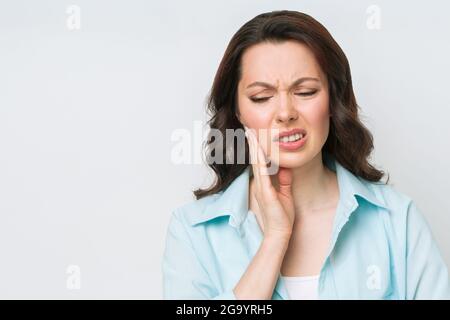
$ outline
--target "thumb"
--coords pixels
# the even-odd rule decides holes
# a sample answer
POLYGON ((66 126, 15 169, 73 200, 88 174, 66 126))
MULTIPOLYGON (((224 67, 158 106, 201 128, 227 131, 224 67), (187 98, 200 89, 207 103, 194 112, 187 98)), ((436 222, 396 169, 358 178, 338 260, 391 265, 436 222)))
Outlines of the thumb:
POLYGON ((278 176, 279 185, 280 193, 282 195, 290 198, 291 196, 291 189, 293 177, 292 176, 292 170, 289 168, 279 167, 278 176))

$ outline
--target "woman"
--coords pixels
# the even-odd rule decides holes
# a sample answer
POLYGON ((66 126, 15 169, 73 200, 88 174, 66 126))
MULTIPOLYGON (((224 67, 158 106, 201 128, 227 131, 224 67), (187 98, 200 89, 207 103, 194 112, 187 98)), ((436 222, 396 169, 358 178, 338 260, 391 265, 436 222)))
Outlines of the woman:
POLYGON ((165 299, 450 299, 448 271, 427 223, 414 202, 407 196, 380 182, 385 172, 377 170, 368 161, 373 145, 372 135, 358 118, 358 108, 353 91, 349 64, 342 50, 323 26, 311 17, 299 12, 285 10, 260 14, 242 26, 230 41, 215 77, 208 106, 211 113, 210 127, 228 138, 225 130, 234 129, 239 135, 245 127, 246 142, 229 147, 220 145, 221 139, 209 137, 207 145, 209 164, 218 177, 209 189, 195 191, 196 200, 173 211, 169 225, 162 267, 165 299), (236 155, 245 149, 245 161, 238 162, 236 155), (216 161, 218 155, 224 156, 228 162, 216 161))

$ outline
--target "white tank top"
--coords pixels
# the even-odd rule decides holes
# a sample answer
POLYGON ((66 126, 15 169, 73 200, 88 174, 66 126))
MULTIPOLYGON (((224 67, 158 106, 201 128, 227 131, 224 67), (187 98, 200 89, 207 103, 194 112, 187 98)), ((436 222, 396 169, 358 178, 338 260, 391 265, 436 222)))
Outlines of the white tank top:
POLYGON ((319 275, 314 275, 316 276, 312 276, 290 277, 282 276, 287 288, 288 293, 291 300, 318 300, 318 287, 319 275))

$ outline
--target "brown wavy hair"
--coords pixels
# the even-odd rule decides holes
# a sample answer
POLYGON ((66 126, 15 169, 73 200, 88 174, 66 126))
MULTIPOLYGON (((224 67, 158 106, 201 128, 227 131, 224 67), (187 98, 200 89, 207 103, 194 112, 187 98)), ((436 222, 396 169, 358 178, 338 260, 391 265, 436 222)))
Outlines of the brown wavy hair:
MULTIPOLYGON (((329 107, 331 116, 329 135, 323 147, 322 151, 331 155, 344 167, 355 175, 372 182, 378 182, 386 174, 371 165, 368 160, 373 149, 373 136, 360 120, 358 116, 358 107, 353 90, 349 63, 344 53, 325 27, 309 15, 296 11, 282 10, 263 13, 258 15, 243 25, 233 36, 228 45, 218 68, 207 102, 207 111, 211 117, 207 124, 210 128, 219 130, 224 138, 226 134, 226 129, 243 129, 243 125, 236 116, 237 109, 237 86, 242 74, 241 58, 245 50, 251 46, 267 41, 278 43, 288 40, 294 40, 306 45, 313 53, 317 61, 327 78, 329 86, 329 107)), ((233 144, 234 150, 227 149, 225 144, 221 149, 223 160, 230 156, 234 158, 233 164, 225 163, 221 164, 211 161, 214 156, 216 143, 210 132, 203 146, 205 151, 208 165, 216 173, 216 181, 208 189, 198 189, 193 192, 197 199, 225 190, 249 165, 248 144, 245 145, 245 163, 239 164, 235 158, 237 151, 237 144, 233 144)))

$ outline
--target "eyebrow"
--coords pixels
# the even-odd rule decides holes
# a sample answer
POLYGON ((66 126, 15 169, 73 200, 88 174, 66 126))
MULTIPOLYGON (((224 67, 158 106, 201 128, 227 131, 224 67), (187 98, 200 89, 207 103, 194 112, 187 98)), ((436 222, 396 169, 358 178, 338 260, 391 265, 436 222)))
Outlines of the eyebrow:
MULTIPOLYGON (((292 83, 289 88, 291 89, 306 81, 314 81, 319 82, 321 81, 317 78, 311 77, 301 77, 303 78, 299 78, 292 83)), ((257 81, 256 81, 247 86, 247 89, 256 86, 262 86, 271 89, 275 89, 277 88, 273 85, 265 82, 257 81)))

